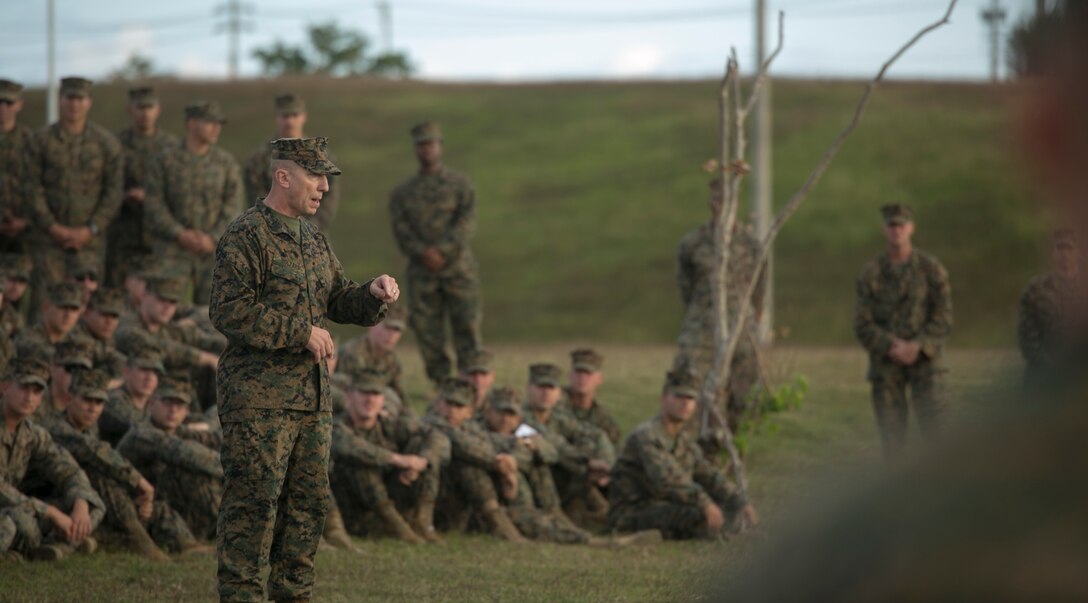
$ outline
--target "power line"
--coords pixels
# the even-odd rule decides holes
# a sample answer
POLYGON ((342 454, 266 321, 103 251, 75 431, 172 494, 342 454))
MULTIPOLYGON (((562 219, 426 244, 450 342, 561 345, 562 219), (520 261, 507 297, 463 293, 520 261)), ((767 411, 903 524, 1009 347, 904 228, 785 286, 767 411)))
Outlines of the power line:
POLYGON ((1001 28, 1002 24, 1007 17, 1007 13, 1000 5, 998 0, 992 0, 990 7, 982 11, 980 16, 989 29, 990 47, 990 62, 991 80, 997 82, 999 78, 999 65, 1001 34, 1001 28))
POLYGON ((228 35, 228 55, 229 79, 237 79, 239 68, 241 35, 243 31, 252 31, 253 25, 251 17, 255 10, 253 5, 236 0, 229 0, 215 8, 215 14, 224 16, 225 21, 216 26, 216 33, 225 31, 228 35))

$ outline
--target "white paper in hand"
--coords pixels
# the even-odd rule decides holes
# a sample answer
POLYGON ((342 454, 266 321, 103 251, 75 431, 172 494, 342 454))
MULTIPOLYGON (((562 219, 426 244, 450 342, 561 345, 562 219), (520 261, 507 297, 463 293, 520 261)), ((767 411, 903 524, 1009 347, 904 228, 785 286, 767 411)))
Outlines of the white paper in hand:
POLYGON ((537 435, 539 433, 535 429, 527 424, 522 423, 516 430, 514 435, 519 438, 525 438, 537 435))

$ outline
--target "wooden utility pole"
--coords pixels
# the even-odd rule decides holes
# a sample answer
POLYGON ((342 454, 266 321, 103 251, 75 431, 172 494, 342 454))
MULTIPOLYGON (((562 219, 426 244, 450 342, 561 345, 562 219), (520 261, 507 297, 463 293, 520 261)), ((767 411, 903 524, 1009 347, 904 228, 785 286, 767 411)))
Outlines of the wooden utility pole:
MULTIPOLYGON (((771 80, 767 74, 760 94, 756 100, 752 141, 753 150, 751 204, 754 231, 758 240, 763 240, 769 230, 771 217, 773 213, 772 200, 773 181, 771 80)), ((766 284, 763 307, 758 309, 761 319, 757 325, 760 344, 771 343, 773 333, 774 289, 773 250, 768 250, 765 278, 766 284)), ((766 0, 755 0, 755 52, 753 64, 759 67, 766 59, 766 0)))

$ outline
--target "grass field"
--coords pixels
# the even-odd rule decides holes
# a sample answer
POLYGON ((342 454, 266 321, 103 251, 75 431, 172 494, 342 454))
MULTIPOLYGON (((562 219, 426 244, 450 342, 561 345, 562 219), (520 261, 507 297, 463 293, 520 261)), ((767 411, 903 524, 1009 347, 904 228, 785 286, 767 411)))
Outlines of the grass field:
MULTIPOLYGON (((387 541, 359 541, 364 553, 321 552, 318 557, 318 600, 331 602, 380 601, 520 601, 550 603, 556 601, 696 601, 704 579, 741 571, 769 534, 778 532, 790 508, 802 508, 829 475, 874 473, 880 469, 879 451, 864 379, 865 358, 858 349, 826 347, 778 348, 770 362, 773 379, 805 374, 812 387, 800 410, 775 417, 775 427, 754 435, 747 463, 752 497, 764 520, 761 530, 721 543, 700 542, 666 543, 655 548, 609 551, 550 545, 513 546, 485 536, 453 536, 440 545, 415 547, 387 541)), ((0 602, 81 602, 214 601, 214 562, 211 558, 182 560, 167 565, 153 564, 116 551, 87 557, 73 557, 56 564, 0 564, 0 602)), ((626 431, 655 412, 662 371, 670 362, 671 349, 661 346, 605 346, 607 380, 601 394, 626 431)), ((1018 373, 1018 359, 1008 350, 955 350, 950 354, 952 403, 962 421, 977 407, 966 400, 983 400, 987 391, 1018 373)), ((526 363, 539 360, 563 361, 569 346, 498 346, 500 383, 522 384, 526 363)), ((409 349, 403 354, 408 375, 421 375, 418 356, 409 349)), ((420 407, 426 393, 422 381, 409 381, 408 389, 420 407)))
MULTIPOLYGON (((219 99, 230 119, 221 144, 242 159, 271 132, 271 98, 280 91, 296 90, 308 98, 311 135, 329 135, 344 174, 341 216, 331 231, 338 253, 352 275, 403 272, 403 261, 392 243, 386 206, 389 189, 415 169, 406 130, 424 116, 442 121, 446 130, 448 164, 471 175, 478 189, 479 224, 474 244, 484 278, 485 339, 499 342, 590 341, 661 343, 673 342, 682 315, 674 277, 674 252, 680 236, 707 218, 704 161, 716 155, 716 83, 708 81, 508 85, 436 84, 314 79, 220 83, 162 82, 165 128, 180 132, 182 105, 197 98, 219 99)), ((777 252, 778 324, 789 329, 789 342, 827 345, 851 342, 853 279, 863 262, 880 250, 878 206, 893 199, 916 205, 920 246, 937 253, 951 270, 957 317, 954 345, 1001 346, 1011 344, 1018 293, 1041 261, 1046 229, 1012 152, 1017 89, 973 84, 893 83, 879 89, 861 126, 808 202, 783 232, 777 252)), ((774 89, 775 199, 780 205, 790 196, 849 117, 863 86, 858 82, 779 81, 774 89)), ((125 124, 123 86, 99 86, 92 118, 114 129, 125 124)), ((43 102, 40 91, 29 93, 26 123, 41 124, 43 102)))

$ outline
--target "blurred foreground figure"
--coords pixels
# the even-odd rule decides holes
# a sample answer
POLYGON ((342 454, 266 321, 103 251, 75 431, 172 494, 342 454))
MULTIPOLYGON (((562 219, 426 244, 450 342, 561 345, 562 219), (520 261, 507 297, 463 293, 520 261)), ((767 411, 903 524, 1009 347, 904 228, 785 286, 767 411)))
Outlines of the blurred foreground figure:
POLYGON ((1074 319, 1077 306, 1082 304, 1082 285, 1079 280, 1079 252, 1074 231, 1070 229, 1060 229, 1054 232, 1051 252, 1053 269, 1046 274, 1034 278, 1028 285, 1021 298, 1018 319, 1017 332, 1019 347, 1026 362, 1025 384, 1029 391, 1046 384, 1055 361, 1068 354, 1070 346, 1076 344, 1074 319))
MULTIPOLYGON (((816 514, 790 534, 738 580, 719 587, 710 599, 733 601, 1017 601, 1088 600, 1088 481, 1088 455, 1082 450, 1088 434, 1084 331, 1064 358, 1055 359, 1053 376, 1044 385, 1024 395, 1031 401, 996 409, 993 419, 971 431, 948 438, 926 458, 843 500, 828 512, 816 514)), ((1032 85, 1025 144, 1041 190, 1045 190, 1061 222, 1082 231, 1088 223, 1088 82, 1088 2, 1066 2, 1063 33, 1053 36, 1044 78, 1032 85)))

